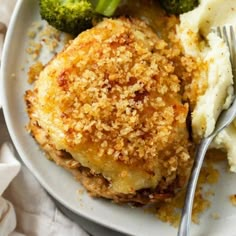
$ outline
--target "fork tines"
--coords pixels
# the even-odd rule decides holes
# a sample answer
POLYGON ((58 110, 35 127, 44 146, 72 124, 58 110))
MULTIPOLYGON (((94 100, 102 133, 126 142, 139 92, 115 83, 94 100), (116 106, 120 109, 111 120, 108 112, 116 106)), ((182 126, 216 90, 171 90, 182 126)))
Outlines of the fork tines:
POLYGON ((229 26, 223 25, 225 26, 220 26, 216 27, 216 31, 218 35, 219 36, 226 42, 230 52, 230 57, 231 63, 235 63, 236 45, 236 41, 235 30, 233 26, 231 25, 227 25, 229 26))
MULTIPOLYGON (((217 35, 223 39, 226 43, 229 49, 231 66, 232 66, 232 71, 235 81, 236 75, 236 38, 235 33, 236 35, 236 30, 234 26, 230 25, 223 25, 225 26, 220 26, 216 27, 215 32, 216 30, 217 35)), ((235 92, 236 90, 236 84, 235 86, 235 92)))

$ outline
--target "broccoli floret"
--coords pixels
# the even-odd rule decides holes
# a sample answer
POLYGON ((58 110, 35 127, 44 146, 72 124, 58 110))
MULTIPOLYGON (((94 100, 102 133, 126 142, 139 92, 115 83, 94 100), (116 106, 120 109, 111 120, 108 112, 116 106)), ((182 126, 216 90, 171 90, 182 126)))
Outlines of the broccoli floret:
POLYGON ((120 3, 120 0, 109 0, 111 1, 104 0, 100 0, 97 5, 95 11, 103 15, 108 16, 112 16, 114 13, 116 9, 120 3))
POLYGON ((199 4, 199 0, 160 0, 160 3, 162 6, 168 13, 173 14, 181 14, 189 11, 195 8, 199 4))
POLYGON ((99 0, 95 6, 91 3, 95 1, 83 0, 39 0, 40 8, 40 13, 41 17, 45 20, 51 25, 57 29, 71 34, 76 35, 84 30, 93 27, 93 21, 99 18, 99 14, 107 16, 111 16, 114 12, 119 4, 120 0, 99 0))

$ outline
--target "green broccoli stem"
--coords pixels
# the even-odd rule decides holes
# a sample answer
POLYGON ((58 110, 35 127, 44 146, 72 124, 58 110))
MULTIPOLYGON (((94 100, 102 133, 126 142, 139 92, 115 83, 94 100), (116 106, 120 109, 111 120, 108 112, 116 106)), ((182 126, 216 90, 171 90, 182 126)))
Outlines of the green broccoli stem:
POLYGON ((96 12, 105 16, 112 16, 115 11, 117 8, 120 2, 120 0, 99 0, 95 9, 96 12))

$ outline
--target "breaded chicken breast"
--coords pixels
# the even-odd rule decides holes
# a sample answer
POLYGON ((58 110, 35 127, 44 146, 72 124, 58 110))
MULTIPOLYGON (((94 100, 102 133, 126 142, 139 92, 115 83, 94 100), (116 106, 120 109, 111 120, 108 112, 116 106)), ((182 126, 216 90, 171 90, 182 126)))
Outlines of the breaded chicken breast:
POLYGON ((171 197, 177 189, 184 186, 187 180, 191 163, 189 152, 189 138, 186 123, 188 111, 188 105, 183 103, 182 99, 181 84, 179 73, 186 69, 174 66, 181 56, 179 50, 171 47, 154 33, 143 21, 136 19, 119 18, 121 19, 105 19, 93 28, 82 33, 76 38, 60 53, 47 64, 41 72, 32 89, 27 91, 25 97, 29 119, 29 128, 32 135, 48 156, 58 164, 72 171, 79 180, 93 196, 109 198, 117 202, 135 202, 144 204, 150 202, 162 200, 171 197))

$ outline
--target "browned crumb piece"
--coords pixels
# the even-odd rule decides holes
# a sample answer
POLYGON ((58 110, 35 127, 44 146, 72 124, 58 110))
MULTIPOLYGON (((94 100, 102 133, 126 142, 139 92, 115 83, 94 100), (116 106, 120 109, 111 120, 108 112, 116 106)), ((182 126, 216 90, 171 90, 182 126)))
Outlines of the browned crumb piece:
POLYGON ((85 191, 84 189, 80 189, 78 190, 77 191, 78 195, 82 195, 86 192, 85 191))
POLYGON ((200 220, 199 221, 200 214, 204 212, 204 211, 210 207, 210 201, 208 199, 204 198, 202 188, 198 187, 197 192, 196 190, 195 196, 193 208, 192 217, 192 221, 197 224, 199 224, 200 220))
POLYGON ((202 62, 200 58, 192 58, 187 56, 181 59, 182 66, 186 66, 186 68, 189 68, 184 72, 184 81, 183 79, 184 90, 183 99, 188 100, 192 109, 195 106, 198 99, 201 95, 203 95, 206 90, 208 86, 207 80, 199 73, 199 69, 200 67, 202 72, 207 70, 207 65, 202 62))
POLYGON ((28 31, 27 35, 29 40, 29 46, 26 50, 26 51, 32 60, 34 60, 38 59, 42 52, 42 48, 47 50, 51 53, 56 53, 56 50, 60 44, 66 45, 72 38, 72 36, 67 34, 64 34, 61 32, 52 27, 45 22, 43 21, 39 21, 37 22, 33 22, 31 26, 28 31), (64 37, 61 36, 64 35, 64 37))
POLYGON ((219 178, 219 171, 216 169, 211 165, 207 165, 202 168, 202 173, 199 179, 199 183, 204 184, 208 183, 209 184, 213 184, 218 182, 219 178))
POLYGON ((32 39, 34 39, 36 35, 36 31, 29 31, 27 34, 28 37, 32 39))
POLYGON ((32 39, 36 39, 34 38, 36 37, 38 32, 41 30, 42 30, 43 25, 41 21, 35 21, 37 22, 33 22, 29 29, 27 33, 28 38, 32 40, 32 39))
POLYGON ((40 73, 43 69, 43 64, 40 62, 38 61, 32 65, 29 69, 28 74, 28 81, 30 84, 34 82, 38 77, 40 73))
POLYGON ((234 194, 229 197, 231 202, 233 206, 236 206, 236 194, 234 194))
POLYGON ((166 222, 175 227, 177 227, 179 224, 181 213, 181 208, 184 199, 184 195, 182 191, 178 196, 173 199, 170 200, 157 206, 156 213, 157 218, 164 222, 166 222), (179 206, 180 204, 181 206, 179 206))
POLYGON ((30 56, 31 54, 32 59, 35 60, 39 57, 41 51, 42 45, 40 43, 36 42, 33 40, 32 39, 29 43, 29 47, 26 50, 26 51, 30 56))
MULTIPOLYGON (((72 38, 72 36, 70 35, 65 34, 64 38, 61 37, 61 32, 50 26, 47 23, 40 21, 36 22, 33 22, 31 26, 28 31, 29 45, 29 46, 26 50, 28 54, 31 58, 34 61, 39 58, 44 48, 48 50, 52 53, 56 54, 56 49, 60 43, 61 44, 66 45, 72 38)), ((40 61, 36 61, 33 65, 30 66, 28 73, 28 81, 30 84, 34 82, 38 77, 39 73, 43 70, 44 66, 43 65, 40 61)))
POLYGON ((46 45, 50 52, 55 52, 55 50, 59 45, 61 41, 61 37, 62 33, 51 26, 47 24, 43 27, 43 28, 39 33, 39 38, 41 41, 41 43, 46 45))
MULTIPOLYGON (((210 202, 209 198, 215 195, 212 190, 208 190, 204 193, 203 187, 206 183, 211 185, 217 183, 219 176, 219 171, 215 168, 214 163, 215 161, 213 157, 215 157, 215 150, 211 150, 207 155, 205 162, 200 175, 194 201, 192 216, 192 222, 199 224, 199 217, 204 211, 210 207, 210 202)), ((180 220, 181 212, 183 205, 185 193, 184 191, 180 192, 174 199, 169 200, 157 207, 157 217, 161 220, 169 223, 174 226, 178 226, 180 220)), ((217 159, 219 161, 223 161, 222 157, 223 153, 220 153, 217 159)), ((236 204, 236 197, 235 198, 235 206, 236 204)), ((215 213, 215 219, 217 217, 215 213)), ((232 195, 232 196, 236 196, 236 195, 232 195)))
POLYGON ((218 213, 214 212, 212 213, 211 214, 211 218, 214 218, 212 219, 216 220, 220 219, 220 215, 218 213))
POLYGON ((211 190, 208 190, 205 194, 205 195, 207 198, 210 197, 215 196, 215 192, 211 190))
POLYGON ((73 36, 68 34, 66 34, 63 41, 63 44, 66 45, 71 43, 73 39, 73 36))
MULTIPOLYGON (((185 193, 183 190, 178 196, 164 203, 157 207, 157 217, 161 220, 170 224, 176 227, 179 225, 181 213, 181 208, 182 210, 184 199, 185 193)), ((199 218, 200 214, 210 207, 210 201, 204 198, 202 192, 202 188, 198 186, 195 195, 192 214, 192 221, 197 224, 199 223, 199 218)))

